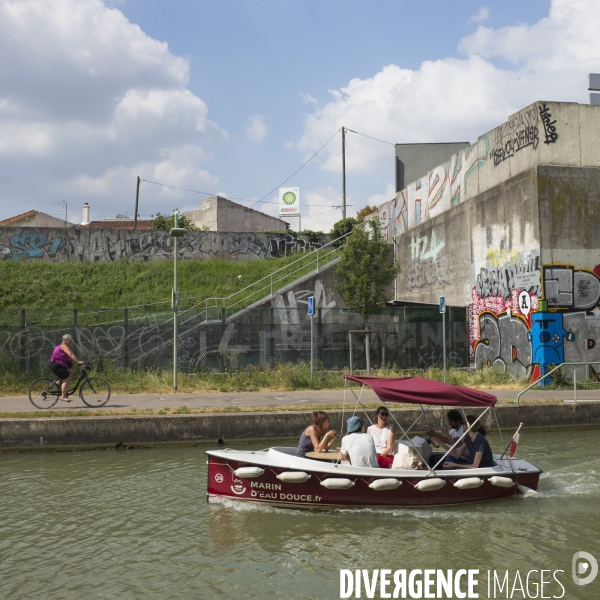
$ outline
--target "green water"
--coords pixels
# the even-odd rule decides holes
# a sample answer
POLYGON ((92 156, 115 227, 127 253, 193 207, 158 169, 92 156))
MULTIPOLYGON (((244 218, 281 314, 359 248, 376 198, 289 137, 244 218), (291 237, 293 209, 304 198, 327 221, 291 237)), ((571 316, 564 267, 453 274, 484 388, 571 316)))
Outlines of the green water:
MULTIPOLYGON (((544 469, 539 495, 481 504, 436 509, 306 512, 237 504, 206 505, 206 447, 161 449, 0 455, 0 599, 55 599, 288 598, 292 599, 339 598, 339 569, 480 569, 480 597, 488 598, 485 580, 487 569, 525 573, 533 569, 564 570, 558 575, 566 591, 564 598, 600 598, 600 576, 587 587, 576 588, 571 578, 571 558, 575 551, 585 550, 600 559, 600 526, 597 515, 600 502, 600 459, 594 448, 600 430, 589 429, 547 433, 523 432, 518 453, 544 469)), ((557 584, 546 595, 561 595, 557 584)), ((512 598, 524 597, 518 590, 512 598)))

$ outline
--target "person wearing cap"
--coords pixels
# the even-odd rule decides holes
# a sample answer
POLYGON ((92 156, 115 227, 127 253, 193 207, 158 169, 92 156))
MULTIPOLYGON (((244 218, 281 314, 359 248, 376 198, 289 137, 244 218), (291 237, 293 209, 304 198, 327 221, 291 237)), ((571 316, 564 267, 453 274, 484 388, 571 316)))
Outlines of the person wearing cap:
POLYGON ((374 468, 378 468, 377 456, 374 442, 372 436, 362 432, 362 422, 359 417, 353 416, 347 420, 347 430, 348 434, 342 438, 341 446, 339 454, 340 460, 350 460, 351 466, 357 466, 374 468))

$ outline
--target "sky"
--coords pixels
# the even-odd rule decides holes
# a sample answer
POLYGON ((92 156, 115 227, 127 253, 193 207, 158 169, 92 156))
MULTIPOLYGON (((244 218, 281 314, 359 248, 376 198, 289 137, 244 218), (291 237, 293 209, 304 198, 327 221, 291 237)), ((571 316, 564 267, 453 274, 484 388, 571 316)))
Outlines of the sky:
POLYGON ((0 0, 0 220, 33 209, 65 218, 60 201, 67 201, 69 220, 80 223, 84 201, 89 203, 93 221, 124 213, 133 218, 137 176, 141 177, 139 213, 141 217, 200 208, 201 199, 216 193, 277 217, 277 190, 280 184, 300 187, 302 228, 328 232, 341 215, 342 181, 341 126, 354 130, 346 135, 346 185, 349 217, 365 205, 376 205, 394 197, 394 143, 473 141, 506 120, 508 116, 537 100, 588 103, 587 74, 600 71, 600 3, 596 0, 505 0, 498 2, 427 0, 35 0, 0 0))

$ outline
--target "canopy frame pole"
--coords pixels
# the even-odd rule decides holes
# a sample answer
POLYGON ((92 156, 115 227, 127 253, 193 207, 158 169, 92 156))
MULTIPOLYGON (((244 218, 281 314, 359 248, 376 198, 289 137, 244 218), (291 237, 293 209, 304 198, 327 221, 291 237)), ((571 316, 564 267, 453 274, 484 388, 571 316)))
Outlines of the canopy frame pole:
POLYGON ((422 413, 411 425, 405 432, 402 427, 398 421, 395 417, 387 404, 384 400, 381 400, 383 404, 391 415, 394 421, 403 433, 402 437, 399 439, 404 439, 405 437, 422 461, 425 466, 429 469, 429 472, 431 472, 431 468, 412 441, 408 437, 408 433, 425 414, 431 407, 433 405, 430 405, 423 411, 422 405, 418 405, 421 407, 422 413))
MULTIPOLYGON (((348 387, 348 388, 354 396, 356 399, 358 405, 360 405, 371 425, 373 425, 373 423, 370 418, 365 408, 360 401, 361 396, 362 398, 362 393, 365 388, 365 384, 362 384, 362 385, 359 396, 356 396, 356 394, 353 389, 349 386, 348 387)), ((356 405, 353 413, 353 417, 356 413, 356 405)))
MULTIPOLYGON (((503 453, 500 457, 501 461, 506 453, 508 445, 505 446, 504 442, 496 409, 494 407, 493 411, 495 418, 498 430, 500 437, 502 447, 505 448, 503 453)), ((510 466, 511 470, 514 474, 515 469, 510 456, 507 456, 510 466)), ((512 441, 512 438, 510 443, 509 441, 509 446, 512 441)))
POLYGON ((463 440, 468 433, 471 428, 493 407, 489 406, 479 415, 472 425, 469 425, 467 420, 467 426, 466 430, 458 440, 454 444, 451 448, 450 447, 441 459, 440 459, 432 469, 434 471, 444 460, 450 453, 453 450, 460 444, 461 444, 463 440))

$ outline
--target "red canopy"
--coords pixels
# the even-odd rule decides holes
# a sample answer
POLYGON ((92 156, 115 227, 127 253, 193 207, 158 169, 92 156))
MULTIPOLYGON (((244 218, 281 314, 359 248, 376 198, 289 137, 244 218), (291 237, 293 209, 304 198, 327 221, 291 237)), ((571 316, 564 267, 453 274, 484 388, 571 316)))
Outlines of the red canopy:
POLYGON ((345 376, 345 379, 369 386, 383 402, 410 403, 449 406, 476 407, 490 407, 496 403, 497 398, 491 394, 462 386, 452 385, 443 382, 417 377, 395 378, 384 378, 345 376))

